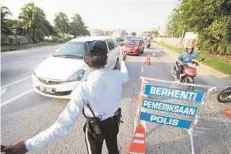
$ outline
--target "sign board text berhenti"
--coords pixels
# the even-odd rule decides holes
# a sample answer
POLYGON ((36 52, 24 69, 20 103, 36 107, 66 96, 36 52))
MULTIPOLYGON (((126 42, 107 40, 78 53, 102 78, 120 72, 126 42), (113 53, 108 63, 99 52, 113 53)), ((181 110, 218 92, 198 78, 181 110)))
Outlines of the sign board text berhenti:
POLYGON ((173 88, 158 86, 150 85, 146 85, 144 94, 145 93, 147 95, 157 96, 168 97, 170 98, 184 100, 192 102, 201 103, 203 99, 205 93, 196 91, 189 90, 185 90, 181 89, 173 88))
POLYGON ((144 93, 147 95, 154 96, 166 97, 174 99, 175 101, 180 100, 186 101, 188 105, 181 105, 179 104, 160 101, 149 99, 144 99, 143 102, 142 107, 148 109, 161 111, 163 111, 158 114, 154 114, 143 112, 140 113, 140 120, 142 120, 159 124, 186 129, 190 129, 192 122, 192 121, 180 118, 173 117, 167 116, 164 114, 167 112, 173 113, 186 116, 194 117, 197 113, 197 107, 192 106, 188 106, 193 103, 201 104, 201 101, 202 103, 204 97, 204 93, 202 92, 195 91, 191 90, 187 90, 174 88, 166 87, 151 85, 146 85, 144 93))

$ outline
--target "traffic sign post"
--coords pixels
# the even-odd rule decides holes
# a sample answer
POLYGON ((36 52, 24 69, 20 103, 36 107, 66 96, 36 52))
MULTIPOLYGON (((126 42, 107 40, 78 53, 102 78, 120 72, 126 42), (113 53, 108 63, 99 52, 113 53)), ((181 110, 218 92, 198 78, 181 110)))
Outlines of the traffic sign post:
POLYGON ((212 90, 216 89, 210 86, 196 84, 182 83, 177 83, 170 81, 163 80, 151 78, 141 77, 142 83, 141 88, 140 95, 144 95, 139 98, 140 108, 138 113, 140 121, 145 121, 162 125, 179 128, 187 131, 190 137, 191 146, 192 154, 194 154, 193 132, 193 128, 197 123, 202 108, 206 105, 207 101, 207 97, 212 90), (158 84, 162 83, 164 84, 168 84, 180 86, 191 86, 201 88, 205 88, 206 90, 205 92, 172 87, 168 86, 160 86, 156 84, 152 84, 149 82, 158 82, 158 84), (170 99, 175 102, 163 101, 163 97, 165 99, 170 99), (151 111, 156 113, 150 113, 145 110, 151 111), (149 97, 155 97, 155 99, 149 99, 149 97))

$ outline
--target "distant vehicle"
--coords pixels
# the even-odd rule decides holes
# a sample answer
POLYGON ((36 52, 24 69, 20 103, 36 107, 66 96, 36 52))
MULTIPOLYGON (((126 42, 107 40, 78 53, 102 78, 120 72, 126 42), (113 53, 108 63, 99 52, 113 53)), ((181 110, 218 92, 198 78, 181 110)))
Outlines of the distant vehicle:
POLYGON ((142 39, 127 39, 123 48, 123 51, 127 52, 127 54, 132 55, 138 56, 142 53, 144 52, 144 43, 142 39))
POLYGON ((33 87, 34 91, 40 94, 48 97, 68 99, 70 94, 79 84, 87 78, 88 74, 88 67, 83 60, 84 53, 87 49, 89 43, 95 40, 101 40, 105 42, 105 45, 108 50, 108 64, 106 65, 106 69, 113 69, 116 65, 119 60, 119 47, 115 44, 115 40, 111 37, 101 37, 82 37, 74 39, 66 43, 60 48, 50 57, 41 63, 34 71, 32 75, 33 87))

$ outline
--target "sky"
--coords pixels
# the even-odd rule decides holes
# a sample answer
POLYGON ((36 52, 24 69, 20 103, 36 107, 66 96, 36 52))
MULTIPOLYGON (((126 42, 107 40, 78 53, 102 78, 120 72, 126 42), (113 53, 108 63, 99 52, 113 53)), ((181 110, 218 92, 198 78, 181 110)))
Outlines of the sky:
POLYGON ((124 29, 129 32, 134 31, 139 32, 153 29, 159 27, 163 30, 165 28, 168 20, 168 18, 172 11, 177 5, 178 0, 1 0, 1 5, 9 8, 12 14, 11 18, 16 19, 18 16, 22 7, 27 3, 32 2, 37 6, 44 10, 47 19, 53 24, 54 18, 56 13, 60 11, 64 12, 69 18, 69 19, 76 13, 80 14, 84 21, 87 26, 91 29, 98 28, 103 30, 124 29))

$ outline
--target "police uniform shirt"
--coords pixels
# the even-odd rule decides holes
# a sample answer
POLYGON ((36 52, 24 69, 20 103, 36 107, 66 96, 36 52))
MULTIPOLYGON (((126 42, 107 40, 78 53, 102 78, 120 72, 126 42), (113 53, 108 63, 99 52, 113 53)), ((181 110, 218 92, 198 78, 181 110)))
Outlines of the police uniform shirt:
MULTIPOLYGON (((121 71, 116 70, 116 71, 109 70, 103 69, 96 70, 90 73, 86 82, 82 82, 71 94, 71 99, 68 104, 55 123, 49 128, 43 131, 37 135, 25 141, 25 145, 27 150, 31 150, 40 148, 45 146, 52 142, 54 139, 63 137, 69 129, 77 119, 82 111, 83 107, 88 103, 94 112, 95 116, 100 116, 102 121, 110 117, 114 116, 115 111, 119 108, 120 101, 122 92, 122 86, 128 79, 128 73, 124 60, 121 63, 121 71)), ((85 107, 85 112, 87 116, 91 117, 93 116, 87 107, 85 107)))

